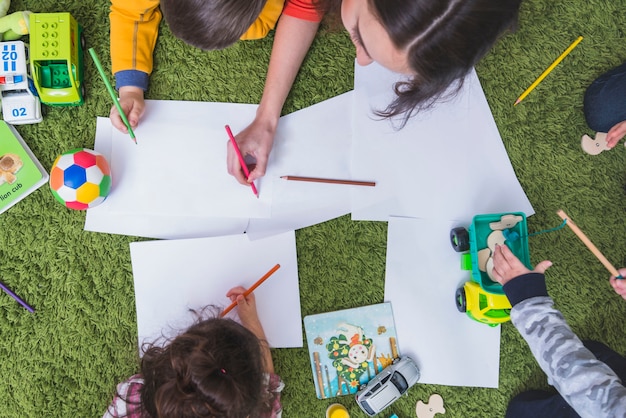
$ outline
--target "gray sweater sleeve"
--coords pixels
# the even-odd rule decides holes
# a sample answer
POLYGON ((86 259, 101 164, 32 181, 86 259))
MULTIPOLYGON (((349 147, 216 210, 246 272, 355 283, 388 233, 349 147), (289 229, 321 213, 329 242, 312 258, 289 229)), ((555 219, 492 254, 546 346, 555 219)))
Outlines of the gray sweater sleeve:
MULTIPOLYGON (((527 287, 524 296, 520 299, 514 288, 520 286, 520 277, 508 283, 518 282, 506 289, 507 296, 512 293, 509 299, 516 301, 511 312, 511 320, 527 343, 543 371, 547 374, 549 383, 555 387, 561 395, 574 409, 582 417, 598 418, 605 417, 626 417, 626 389, 618 377, 605 363, 598 361, 595 357, 582 343, 569 327, 561 313, 553 307, 553 300, 539 287, 538 295, 529 294, 527 287)), ((521 277, 521 284, 525 279, 521 277)))

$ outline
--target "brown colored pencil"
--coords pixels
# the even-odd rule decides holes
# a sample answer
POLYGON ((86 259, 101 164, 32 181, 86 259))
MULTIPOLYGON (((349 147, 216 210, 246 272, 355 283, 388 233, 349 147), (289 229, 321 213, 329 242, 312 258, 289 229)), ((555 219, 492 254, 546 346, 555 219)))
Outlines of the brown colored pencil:
POLYGON ((295 181, 312 182, 320 183, 337 184, 347 185, 368 186, 372 187, 377 184, 374 182, 365 181, 345 180, 336 179, 316 178, 311 177, 291 176, 281 176, 282 179, 295 181))
MULTIPOLYGON (((280 264, 277 264, 271 269, 262 277, 243 293, 243 296, 246 297, 249 295, 268 278, 277 270, 280 268, 280 264)), ((221 314, 220 316, 223 317, 235 307, 237 306, 237 301, 231 303, 221 314)))

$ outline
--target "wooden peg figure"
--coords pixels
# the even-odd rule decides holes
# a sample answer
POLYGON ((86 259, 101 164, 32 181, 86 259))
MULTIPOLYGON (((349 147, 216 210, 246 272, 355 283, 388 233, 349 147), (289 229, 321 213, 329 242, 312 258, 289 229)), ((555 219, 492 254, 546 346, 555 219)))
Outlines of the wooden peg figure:
POLYGON ((609 150, 606 141, 607 133, 597 132, 595 138, 595 139, 587 135, 583 135, 581 139, 581 146, 584 152, 591 155, 597 155, 604 151, 609 150))
POLYGON ((417 418, 433 418, 437 414, 445 414, 445 410, 442 397, 438 394, 432 394, 429 399, 427 403, 422 402, 421 400, 417 402, 416 406, 416 410, 417 418))

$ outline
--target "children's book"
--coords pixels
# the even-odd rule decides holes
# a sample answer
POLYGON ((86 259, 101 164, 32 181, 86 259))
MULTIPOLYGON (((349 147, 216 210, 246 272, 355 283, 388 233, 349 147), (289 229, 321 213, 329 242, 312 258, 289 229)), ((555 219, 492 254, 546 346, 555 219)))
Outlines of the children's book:
POLYGON ((396 331, 390 302, 306 316, 304 322, 314 381, 318 398, 322 399, 357 393, 360 385, 366 383, 387 366, 398 356, 396 331))
POLYGON ((4 121, 0 121, 0 213, 5 211, 41 186, 46 183, 49 177, 47 172, 40 163, 14 127, 4 121))

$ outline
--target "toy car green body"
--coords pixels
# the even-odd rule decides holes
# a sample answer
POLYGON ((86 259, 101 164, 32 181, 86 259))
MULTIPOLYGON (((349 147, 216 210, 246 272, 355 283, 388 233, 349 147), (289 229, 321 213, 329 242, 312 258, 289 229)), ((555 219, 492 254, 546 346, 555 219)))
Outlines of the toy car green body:
POLYGON ((42 103, 49 105, 64 106, 81 105, 84 101, 83 66, 84 39, 81 27, 70 13, 31 13, 30 18, 30 61, 32 77, 42 103))
POLYGON ((452 229, 450 233, 451 243, 455 251, 464 253, 461 257, 461 265, 462 269, 471 271, 470 276, 471 281, 458 288, 455 295, 456 306, 460 312, 464 312, 471 318, 479 322, 494 326, 510 320, 510 314, 511 305, 505 295, 501 285, 490 278, 486 270, 480 268, 479 252, 489 249, 490 235, 496 231, 500 231, 505 239, 504 243, 526 266, 530 268, 527 227, 525 214, 520 212, 506 213, 479 215, 475 216, 468 230, 462 227, 452 229), (491 227, 509 216, 518 220, 510 226, 498 230, 491 227))

